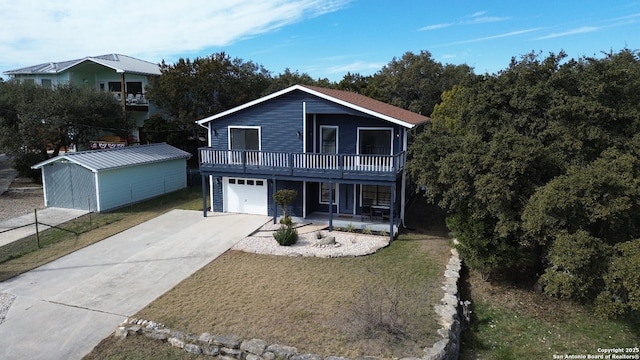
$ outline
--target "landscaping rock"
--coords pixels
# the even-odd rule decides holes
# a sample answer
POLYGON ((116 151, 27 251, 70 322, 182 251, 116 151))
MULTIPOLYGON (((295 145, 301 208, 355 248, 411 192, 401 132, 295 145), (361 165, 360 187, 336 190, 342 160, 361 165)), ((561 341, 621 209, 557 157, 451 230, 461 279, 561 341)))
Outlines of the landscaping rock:
POLYGON ((191 354, 199 355, 203 353, 202 348, 198 345, 189 343, 184 346, 185 351, 191 354))
POLYGON ((212 344, 214 338, 211 334, 206 332, 206 333, 201 334, 199 338, 198 339, 201 343, 208 344, 212 344))
POLYGON ((114 334, 115 337, 122 339, 126 338, 128 334, 127 328, 123 326, 119 326, 116 330, 114 334))
POLYGON ((220 354, 220 350, 219 347, 215 346, 210 346, 204 345, 206 346, 202 346, 202 350, 204 355, 214 356, 218 356, 220 354))
POLYGON ((168 340, 168 341, 172 346, 180 348, 184 348, 185 344, 184 341, 178 338, 174 337, 170 337, 168 340))
POLYGON ((241 350, 237 349, 233 349, 225 347, 221 347, 223 348, 220 348, 220 354, 223 356, 228 356, 235 359, 242 359, 242 356, 243 352, 241 350))
POLYGON ((258 339, 253 339, 249 340, 246 340, 242 342, 240 346, 240 350, 242 350, 252 354, 258 355, 258 356, 262 355, 266 348, 268 344, 264 340, 258 339))
POLYGON ((242 339, 235 335, 228 334, 224 335, 215 336, 212 342, 216 345, 219 345, 227 348, 234 349, 239 349, 239 347, 242 341, 242 339))
POLYGON ((314 354, 304 354, 302 355, 296 355, 291 357, 290 359, 293 360, 323 360, 323 359, 320 355, 314 354))
POLYGON ((284 359, 289 359, 293 356, 297 355, 297 348, 293 347, 276 344, 271 344, 273 345, 268 346, 266 350, 267 351, 273 353, 276 357, 284 359))
POLYGON ((324 245, 331 245, 336 244, 335 236, 328 236, 320 238, 316 241, 315 245, 323 246, 324 245))

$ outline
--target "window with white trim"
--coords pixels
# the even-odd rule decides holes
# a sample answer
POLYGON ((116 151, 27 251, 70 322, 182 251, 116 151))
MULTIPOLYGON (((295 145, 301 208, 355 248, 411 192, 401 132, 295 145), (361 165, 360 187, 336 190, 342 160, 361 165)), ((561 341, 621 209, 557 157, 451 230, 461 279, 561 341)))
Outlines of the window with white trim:
POLYGON ((229 150, 260 150, 260 127, 229 127, 229 150))
MULTIPOLYGON (((329 196, 330 192, 329 190, 330 188, 329 183, 321 183, 320 186, 320 203, 323 204, 329 204, 329 196)), ((338 185, 334 184, 331 195, 332 195, 332 203, 333 205, 337 205, 337 193, 336 189, 338 185)))
POLYGON ((358 154, 363 155, 392 155, 392 136, 393 132, 391 128, 383 128, 379 129, 373 128, 359 128, 358 137, 358 154))
POLYGON ((321 126, 320 131, 321 147, 320 152, 326 154, 334 154, 338 153, 338 127, 334 126, 321 126))
POLYGON ((362 185, 362 204, 365 205, 377 206, 390 207, 391 199, 391 186, 373 185, 362 185))

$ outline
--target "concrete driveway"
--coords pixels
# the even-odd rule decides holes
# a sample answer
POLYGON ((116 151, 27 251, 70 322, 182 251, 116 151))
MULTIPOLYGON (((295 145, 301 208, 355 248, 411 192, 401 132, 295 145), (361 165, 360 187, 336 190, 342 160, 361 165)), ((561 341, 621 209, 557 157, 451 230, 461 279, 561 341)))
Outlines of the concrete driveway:
POLYGON ((110 335, 120 323, 227 250, 234 244, 254 231, 271 219, 265 216, 238 214, 212 214, 205 219, 199 211, 174 210, 163 215, 29 272, 0 284, 0 313, 5 308, 5 320, 0 325, 0 359, 79 359, 88 353, 104 338, 110 335))

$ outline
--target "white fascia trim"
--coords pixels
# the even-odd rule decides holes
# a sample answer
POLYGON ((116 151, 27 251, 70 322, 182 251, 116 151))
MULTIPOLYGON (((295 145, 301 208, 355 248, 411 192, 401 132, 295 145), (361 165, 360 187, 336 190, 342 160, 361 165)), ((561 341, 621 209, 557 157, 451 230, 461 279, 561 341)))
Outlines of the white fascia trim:
POLYGON ((89 170, 95 173, 95 172, 99 171, 97 169, 90 167, 89 167, 74 160, 72 156, 71 157, 63 155, 60 155, 55 157, 34 165, 30 168, 34 169, 39 169, 51 163, 60 161, 61 160, 65 160, 69 162, 73 163, 89 170))
POLYGON ((353 104, 330 96, 304 87, 300 87, 299 89, 308 93, 322 98, 341 105, 373 116, 393 123, 402 126, 406 128, 414 128, 416 125, 408 123, 392 117, 370 110, 353 104))
POLYGON ((239 106, 203 119, 195 121, 197 124, 203 126, 203 124, 212 121, 230 114, 250 107, 290 92, 295 90, 299 90, 335 103, 373 116, 410 129, 415 127, 416 125, 408 123, 386 115, 358 106, 353 104, 330 96, 313 90, 300 85, 295 85, 290 87, 266 96, 252 101, 239 106))
MULTIPOLYGON (((236 107, 217 114, 208 117, 200 120, 195 121, 197 124, 202 126, 206 123, 217 119, 238 111, 251 107, 255 105, 266 101, 290 92, 300 86, 296 85, 258 99, 257 99, 236 107)), ((301 91, 305 89, 300 88, 301 91)))

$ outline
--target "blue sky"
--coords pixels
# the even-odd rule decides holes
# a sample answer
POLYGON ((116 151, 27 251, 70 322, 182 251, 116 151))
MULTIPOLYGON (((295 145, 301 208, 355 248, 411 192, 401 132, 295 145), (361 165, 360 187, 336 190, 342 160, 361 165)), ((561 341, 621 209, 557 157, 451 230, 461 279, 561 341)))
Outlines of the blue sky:
POLYGON ((469 64, 478 73, 494 73, 507 67, 512 56, 519 57, 532 51, 544 53, 566 51, 570 57, 602 56, 602 52, 640 49, 640 0, 595 1, 587 0, 523 1, 337 0, 197 0, 165 3, 157 0, 139 0, 133 3, 120 0, 75 0, 42 2, 38 0, 0 1, 0 72, 51 61, 60 61, 116 52, 155 62, 166 61, 171 64, 181 57, 196 58, 223 51, 234 57, 261 64, 276 75, 287 69, 338 82, 347 72, 369 75, 378 71, 395 57, 400 57, 406 52, 430 51, 435 61, 454 64, 469 64))

